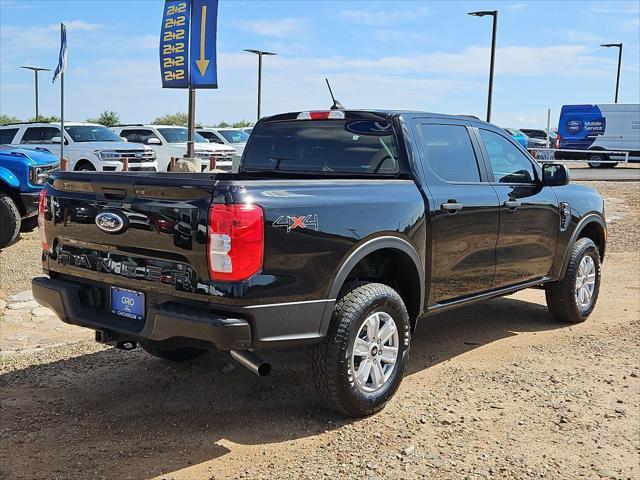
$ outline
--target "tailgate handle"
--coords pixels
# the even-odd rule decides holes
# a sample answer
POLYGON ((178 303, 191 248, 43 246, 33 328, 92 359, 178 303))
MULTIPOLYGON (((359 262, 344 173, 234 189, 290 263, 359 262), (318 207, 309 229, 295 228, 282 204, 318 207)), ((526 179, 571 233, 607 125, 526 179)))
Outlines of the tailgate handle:
POLYGON ((106 199, 119 200, 125 199, 127 195, 127 194, 126 190, 122 189, 112 188, 102 188, 102 191, 106 199))

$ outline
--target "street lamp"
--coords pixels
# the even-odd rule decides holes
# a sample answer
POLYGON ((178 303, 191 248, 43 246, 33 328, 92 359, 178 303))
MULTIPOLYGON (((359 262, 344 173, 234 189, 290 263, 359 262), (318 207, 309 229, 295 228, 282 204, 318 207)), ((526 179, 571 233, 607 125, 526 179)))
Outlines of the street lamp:
POLYGON ((490 123, 491 115, 492 96, 493 88, 494 67, 495 59, 496 38, 498 10, 494 10, 492 11, 481 11, 469 12, 468 14, 472 16, 482 17, 485 16, 492 16, 493 18, 492 40, 490 65, 489 84, 488 94, 487 115, 486 121, 490 123))
POLYGON ((619 48, 618 60, 617 73, 616 84, 615 99, 614 103, 618 103, 619 84, 620 78, 621 63, 623 43, 612 43, 610 44, 603 44, 599 46, 604 47, 615 47, 619 48))
POLYGON ((41 67, 31 66, 21 66, 20 68, 26 69, 34 71, 35 79, 35 122, 39 121, 39 105, 38 84, 38 71, 50 71, 50 69, 45 68, 41 67))
POLYGON ((253 53, 258 55, 258 86, 257 109, 257 118, 259 121, 261 114, 261 92, 262 70, 262 55, 276 55, 276 53, 254 49, 245 49, 246 52, 253 53))

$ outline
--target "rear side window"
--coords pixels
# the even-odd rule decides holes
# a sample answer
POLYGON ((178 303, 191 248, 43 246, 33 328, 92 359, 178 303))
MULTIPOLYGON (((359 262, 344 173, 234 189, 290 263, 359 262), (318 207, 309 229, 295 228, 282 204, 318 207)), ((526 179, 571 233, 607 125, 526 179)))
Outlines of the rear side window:
POLYGON ((10 144, 14 141, 15 136, 19 129, 17 128, 8 128, 4 129, 0 129, 0 144, 10 144))
POLYGON ((223 144, 224 143, 215 133, 208 131, 198 131, 199 134, 210 142, 213 143, 223 144))
POLYGON ((53 137, 60 136, 60 132, 59 128, 55 127, 28 127, 25 132, 20 143, 23 144, 50 144, 53 142, 51 140, 53 137))
POLYGON ((480 182, 480 176, 477 159, 466 127, 459 125, 420 124, 419 128, 423 144, 427 152, 428 161, 434 173, 443 180, 454 183, 459 182, 480 182))
POLYGON ((384 174, 395 174, 399 172, 399 167, 396 140, 390 123, 383 120, 354 119, 344 120, 298 120, 265 123, 254 129, 245 154, 243 166, 247 170, 270 170, 327 173, 384 174))

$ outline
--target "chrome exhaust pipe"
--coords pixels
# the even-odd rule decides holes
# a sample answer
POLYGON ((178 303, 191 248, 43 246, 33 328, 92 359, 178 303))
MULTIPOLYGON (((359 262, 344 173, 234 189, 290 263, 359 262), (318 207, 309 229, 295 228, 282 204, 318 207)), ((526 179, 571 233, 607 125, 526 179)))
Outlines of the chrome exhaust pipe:
POLYGON ((254 354, 253 352, 246 350, 241 351, 231 350, 230 354, 232 358, 259 376, 267 376, 271 371, 271 364, 254 354))

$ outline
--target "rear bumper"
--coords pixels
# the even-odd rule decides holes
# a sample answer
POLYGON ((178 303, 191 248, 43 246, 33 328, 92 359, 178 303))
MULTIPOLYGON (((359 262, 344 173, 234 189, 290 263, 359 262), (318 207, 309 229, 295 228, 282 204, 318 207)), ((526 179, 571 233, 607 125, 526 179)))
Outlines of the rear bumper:
POLYGON ((62 321, 66 323, 108 332, 121 340, 150 340, 173 346, 195 346, 225 350, 239 350, 251 348, 251 330, 247 320, 228 318, 213 314, 202 315, 199 311, 170 304, 148 308, 144 324, 121 318, 95 306, 99 300, 95 298, 92 290, 84 285, 73 282, 45 277, 37 277, 32 280, 32 289, 35 300, 42 305, 52 309, 62 321))
MULTIPOLYGON (((112 314, 109 307, 109 285, 76 277, 64 278, 35 277, 32 281, 32 292, 37 302, 53 310, 63 322, 110 333, 121 341, 140 341, 149 340, 162 343, 169 349, 185 346, 223 350, 236 350, 291 347, 318 342, 325 336, 336 300, 317 300, 245 306, 228 306, 208 304, 203 302, 188 302, 180 298, 147 292, 146 318, 144 322, 127 319, 112 314)), ((131 289, 145 291, 136 285, 127 285, 131 289)))

